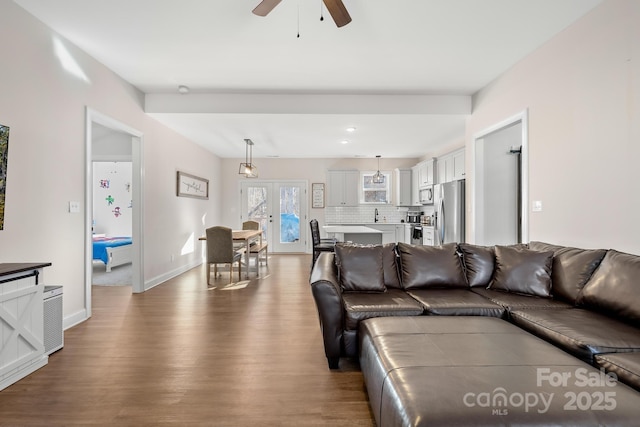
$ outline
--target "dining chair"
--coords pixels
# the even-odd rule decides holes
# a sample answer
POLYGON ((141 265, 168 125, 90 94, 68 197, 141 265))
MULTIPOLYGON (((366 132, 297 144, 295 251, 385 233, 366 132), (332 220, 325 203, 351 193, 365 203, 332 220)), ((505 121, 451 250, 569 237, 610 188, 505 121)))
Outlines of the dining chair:
MULTIPOLYGON (((262 246, 257 242, 252 243, 249 250, 250 256, 255 258, 256 266, 256 272, 258 269, 260 262, 264 262, 268 267, 268 247, 267 243, 263 241, 262 246)), ((242 226, 243 230, 260 230, 260 223, 256 221, 249 220, 244 222, 242 226)))
POLYGON ((312 237, 312 244, 313 250, 312 269, 317 259, 321 252, 334 252, 336 240, 334 239, 321 239, 320 234, 319 227, 317 219, 312 219, 310 222, 311 233, 312 237))
POLYGON ((238 280, 241 280, 241 260, 242 254, 234 250, 233 244, 232 231, 229 227, 215 226, 206 229, 207 245, 207 286, 210 282, 211 264, 214 264, 214 275, 218 275, 217 268, 218 264, 229 264, 229 282, 232 283, 233 264, 238 262, 238 280))

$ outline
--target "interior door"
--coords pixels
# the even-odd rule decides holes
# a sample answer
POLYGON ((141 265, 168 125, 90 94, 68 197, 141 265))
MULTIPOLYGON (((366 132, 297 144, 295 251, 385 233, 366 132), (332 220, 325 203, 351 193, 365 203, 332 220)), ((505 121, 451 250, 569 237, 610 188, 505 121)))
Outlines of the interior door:
POLYGON ((277 253, 302 253, 306 251, 306 210, 307 199, 306 201, 307 183, 302 181, 253 181, 241 182, 241 222, 252 220, 259 222, 264 233, 263 237, 269 245, 270 252, 277 253))

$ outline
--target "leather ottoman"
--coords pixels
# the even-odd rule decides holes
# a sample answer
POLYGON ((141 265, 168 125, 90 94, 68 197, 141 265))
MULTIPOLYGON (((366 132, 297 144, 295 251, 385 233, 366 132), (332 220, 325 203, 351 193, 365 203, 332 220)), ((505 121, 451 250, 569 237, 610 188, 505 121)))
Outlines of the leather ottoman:
POLYGON ((640 394, 605 375, 600 371, 544 341, 501 319, 478 317, 423 317, 370 318, 360 323, 360 363, 377 426, 485 426, 506 425, 529 426, 637 426, 640 394))

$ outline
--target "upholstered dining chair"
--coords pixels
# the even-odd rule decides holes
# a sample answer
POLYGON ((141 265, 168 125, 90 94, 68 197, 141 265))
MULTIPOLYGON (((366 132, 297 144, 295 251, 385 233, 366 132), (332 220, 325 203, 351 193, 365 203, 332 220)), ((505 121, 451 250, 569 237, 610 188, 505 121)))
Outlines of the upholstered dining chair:
POLYGON ((310 226, 311 230, 313 251, 312 268, 321 252, 334 252, 336 240, 334 239, 321 239, 320 234, 319 227, 317 219, 312 219, 310 222, 310 226))
POLYGON ((218 274, 217 268, 218 264, 229 264, 229 282, 232 283, 233 264, 238 262, 238 281, 241 277, 241 260, 242 254, 234 250, 233 244, 232 231, 229 227, 215 226, 206 229, 207 245, 207 286, 210 282, 211 264, 214 264, 214 276, 218 274))
MULTIPOLYGON (((260 263, 264 262, 268 267, 268 244, 264 240, 261 246, 258 242, 252 243, 249 250, 250 254, 250 257, 255 258, 256 270, 258 271, 260 263)), ((260 223, 252 220, 244 221, 242 226, 243 230, 260 230, 260 223)))

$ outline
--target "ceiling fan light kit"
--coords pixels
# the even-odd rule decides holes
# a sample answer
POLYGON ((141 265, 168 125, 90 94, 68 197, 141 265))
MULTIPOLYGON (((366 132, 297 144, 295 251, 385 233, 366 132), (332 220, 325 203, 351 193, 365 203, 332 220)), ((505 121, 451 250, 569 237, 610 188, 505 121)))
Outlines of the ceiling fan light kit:
MULTIPOLYGON (((325 6, 329 12, 338 28, 344 26, 351 22, 352 20, 342 0, 322 0, 325 6)), ((268 15, 282 0, 262 0, 252 11, 254 14, 263 17, 268 15)))

